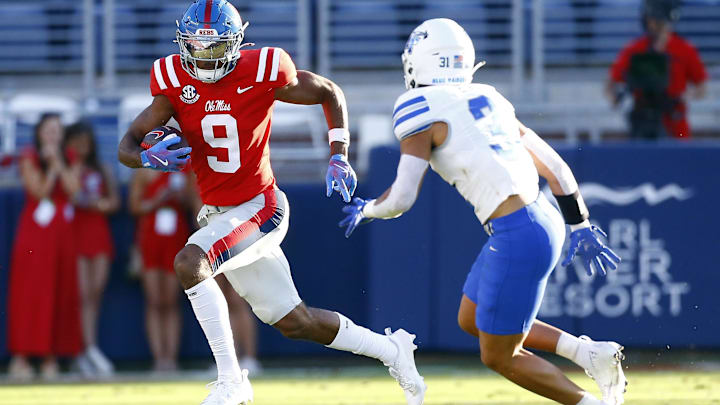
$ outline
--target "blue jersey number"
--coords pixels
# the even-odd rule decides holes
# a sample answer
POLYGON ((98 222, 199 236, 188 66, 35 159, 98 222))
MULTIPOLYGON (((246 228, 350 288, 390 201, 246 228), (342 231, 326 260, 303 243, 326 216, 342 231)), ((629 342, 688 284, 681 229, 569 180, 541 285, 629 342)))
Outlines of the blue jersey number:
MULTIPOLYGON (((492 131, 496 133, 490 134, 489 147, 505 159, 512 160, 516 158, 515 152, 517 147, 518 142, 511 141, 505 133, 492 131)), ((469 109, 476 121, 486 117, 492 113, 492 107, 487 97, 485 96, 479 96, 468 101, 469 109)))
POLYGON ((489 101, 486 96, 479 96, 468 101, 470 111, 473 115, 476 120, 483 118, 492 111, 489 101))
POLYGON ((440 62, 439 67, 443 68, 447 68, 450 66, 449 63, 449 57, 440 57, 440 62))

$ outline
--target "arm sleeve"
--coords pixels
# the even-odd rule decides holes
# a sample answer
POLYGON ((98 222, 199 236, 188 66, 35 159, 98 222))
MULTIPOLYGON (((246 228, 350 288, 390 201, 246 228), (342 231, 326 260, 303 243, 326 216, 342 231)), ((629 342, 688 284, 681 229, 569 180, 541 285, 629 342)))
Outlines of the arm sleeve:
POLYGON ((708 76, 704 65, 701 60, 700 56, 696 48, 690 44, 688 44, 688 77, 694 84, 698 84, 707 80, 708 76))
POLYGON ((270 65, 269 79, 268 82, 272 88, 276 88, 283 87, 292 82, 297 76, 297 70, 289 54, 281 48, 273 48, 273 53, 270 65))
POLYGON ((386 199, 379 203, 374 200, 370 201, 363 209, 363 215, 368 218, 379 218, 386 219, 395 218, 401 215, 412 207, 417 197, 418 190, 429 163, 425 160, 412 155, 402 154, 398 166, 396 178, 386 199))
POLYGON ((528 128, 521 138, 524 146, 544 164, 556 178, 565 195, 569 195, 578 191, 578 185, 571 170, 565 161, 559 155, 556 151, 543 140, 532 130, 528 128))

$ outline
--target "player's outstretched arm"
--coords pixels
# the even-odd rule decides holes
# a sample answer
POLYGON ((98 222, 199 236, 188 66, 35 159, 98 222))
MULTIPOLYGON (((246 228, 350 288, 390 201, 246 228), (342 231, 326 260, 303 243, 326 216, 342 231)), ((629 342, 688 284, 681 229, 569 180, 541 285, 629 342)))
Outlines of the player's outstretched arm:
MULTIPOLYGON (((440 139, 444 140, 447 135, 447 124, 439 122, 432 125, 426 130, 404 138, 401 142, 401 155, 397 170, 396 178, 392 185, 377 199, 369 200, 364 200, 360 198, 355 198, 352 205, 344 207, 343 211, 348 214, 338 225, 347 228, 344 236, 349 237, 357 225, 368 222, 374 218, 389 219, 398 217, 411 208, 422 185, 422 181, 427 170, 434 140, 440 139)), ((434 142, 438 145, 443 142, 434 142)))
POLYGON ((593 270, 606 274, 607 267, 615 271, 621 258, 605 245, 598 235, 607 236, 599 227, 589 224, 589 212, 580 194, 578 185, 571 170, 564 160, 543 140, 533 131, 518 121, 520 132, 524 146, 530 152, 539 174, 546 179, 551 190, 557 201, 566 223, 571 227, 570 244, 567 258, 563 262, 563 266, 569 265, 576 255, 581 258, 588 274, 592 276, 593 270))
POLYGON ((301 70, 297 72, 297 77, 289 84, 275 90, 275 100, 296 104, 311 105, 318 104, 322 105, 325 115, 329 130, 328 132, 331 156, 326 177, 326 194, 329 198, 333 190, 338 191, 342 196, 345 202, 349 202, 357 186, 357 176, 347 160, 349 142, 348 115, 345 97, 340 87, 328 79, 310 72, 301 70))
MULTIPOLYGON (((153 129, 166 124, 172 116, 174 112, 172 105, 166 96, 162 95, 154 96, 153 102, 137 116, 120 142, 118 150, 118 158, 121 163, 130 168, 138 168, 142 167, 159 168, 154 166, 151 162, 147 162, 147 156, 144 160, 142 156, 144 150, 140 145, 144 136, 153 129)), ((170 144, 165 141, 161 141, 148 151, 153 150, 151 154, 156 152, 180 156, 181 150, 168 151, 167 148, 170 144)), ((190 151, 182 151, 184 155, 190 151)))

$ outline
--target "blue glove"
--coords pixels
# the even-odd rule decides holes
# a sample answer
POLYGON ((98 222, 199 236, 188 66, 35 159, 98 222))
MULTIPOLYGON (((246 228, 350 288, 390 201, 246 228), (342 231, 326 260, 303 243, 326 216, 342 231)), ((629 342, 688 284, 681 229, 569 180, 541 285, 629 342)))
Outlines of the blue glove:
POLYGON ((356 227, 361 224, 371 222, 374 218, 367 218, 363 215, 362 210, 363 208, 369 201, 357 197, 353 199, 352 203, 343 207, 342 211, 348 214, 344 219, 339 222, 339 226, 342 227, 348 226, 345 232, 345 237, 348 239, 356 227))
POLYGON ((166 172, 175 172, 180 171, 189 160, 189 155, 192 149, 191 147, 185 147, 173 150, 167 148, 181 141, 179 137, 174 137, 170 139, 164 139, 146 150, 142 151, 140 155, 143 167, 159 170, 166 172))
POLYGON ((336 154, 331 156, 326 176, 326 196, 330 197, 333 190, 339 192, 346 203, 350 202, 357 186, 357 176, 347 160, 346 156, 342 154, 336 154))
POLYGON ((592 225, 589 227, 580 229, 573 231, 570 235, 570 247, 567 256, 561 265, 568 266, 572 261, 576 255, 581 258, 585 267, 587 274, 591 276, 593 273, 593 264, 596 272, 600 271, 604 275, 606 275, 606 268, 613 270, 617 270, 617 265, 622 259, 601 241, 597 234, 599 234, 606 238, 608 237, 599 227, 592 225))

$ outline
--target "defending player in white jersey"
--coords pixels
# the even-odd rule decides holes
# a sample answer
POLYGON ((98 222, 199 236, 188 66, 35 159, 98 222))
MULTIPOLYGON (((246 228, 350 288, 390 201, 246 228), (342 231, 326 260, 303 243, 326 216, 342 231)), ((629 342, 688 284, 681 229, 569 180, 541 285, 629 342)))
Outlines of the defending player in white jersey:
POLYGON ((475 54, 472 42, 463 28, 450 19, 431 19, 413 30, 402 57, 407 91, 397 100, 393 114, 393 129, 401 145, 401 156, 395 181, 383 195, 373 200, 356 199, 343 209, 348 215, 341 223, 348 237, 357 225, 375 218, 388 219, 398 217, 413 205, 428 165, 472 204, 489 237, 467 277, 457 319, 462 329, 479 338, 482 361, 490 368, 517 384, 542 396, 567 405, 616 405, 622 403, 626 382, 621 366, 622 346, 613 342, 595 342, 586 337, 579 338, 536 320, 548 276, 558 261, 565 236, 563 218, 539 191, 539 174, 546 179, 571 230, 571 247, 563 265, 568 265, 576 255, 583 260, 589 275, 593 271, 605 273, 605 267, 615 269, 620 258, 599 239, 600 229, 588 222, 588 213, 571 170, 558 154, 531 130, 516 120, 513 106, 491 86, 471 83, 473 73, 480 65, 473 67, 475 54), (557 367, 523 348, 526 347, 557 353, 583 367, 601 388, 603 399, 599 400, 569 380, 557 367))

